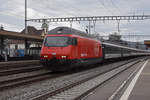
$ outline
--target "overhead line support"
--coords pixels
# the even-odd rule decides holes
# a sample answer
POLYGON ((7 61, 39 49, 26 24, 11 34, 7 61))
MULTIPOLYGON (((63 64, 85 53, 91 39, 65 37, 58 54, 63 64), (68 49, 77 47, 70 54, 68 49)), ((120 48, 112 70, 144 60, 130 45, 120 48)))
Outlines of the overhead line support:
POLYGON ((99 21, 103 20, 101 21, 108 20, 141 20, 150 19, 150 15, 136 15, 132 16, 99 16, 85 17, 70 17, 58 18, 54 18, 40 19, 30 19, 26 21, 39 22, 40 22, 40 23, 44 21, 42 20, 46 20, 48 22, 63 22, 78 21, 99 21))

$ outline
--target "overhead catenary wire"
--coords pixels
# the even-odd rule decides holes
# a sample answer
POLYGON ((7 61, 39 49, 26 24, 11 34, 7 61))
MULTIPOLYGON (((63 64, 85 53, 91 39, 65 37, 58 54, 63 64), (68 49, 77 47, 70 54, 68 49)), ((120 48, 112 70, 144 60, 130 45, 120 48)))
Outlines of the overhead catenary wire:
MULTIPOLYGON (((60 7, 65 10, 64 14, 74 16, 78 15, 81 16, 82 16, 81 13, 85 13, 80 9, 73 7, 75 6, 70 6, 70 4, 64 0, 60 0, 62 1, 57 3, 59 6, 60 7), (70 11, 70 10, 74 11, 78 10, 76 11, 79 11, 74 14, 71 12, 70 11), (69 6, 69 11, 68 9, 69 6), (72 14, 73 14, 74 15, 72 15, 72 14)), ((70 24, 70 26, 72 26, 71 23, 73 23, 73 20, 70 24)), ((54 7, 49 8, 52 9, 54 7)), ((48 1, 49 0, 47 0, 47 1, 48 1)), ((80 27, 81 27, 81 26, 80 25, 80 27)))
POLYGON ((117 8, 116 9, 121 15, 121 12, 119 8, 114 2, 113 0, 110 0, 111 4, 115 7, 113 8, 117 8))
MULTIPOLYGON (((76 12, 78 16, 82 16, 83 14, 89 16, 91 15, 91 11, 90 13, 86 11, 86 13, 81 9, 78 8, 73 5, 71 6, 69 6, 70 7, 74 10, 77 10, 79 12, 76 12), (81 13, 82 13, 82 14, 81 15, 81 13)), ((61 4, 63 2, 64 5, 68 4, 67 5, 70 5, 69 3, 64 0, 60 0, 62 1, 61 4), (65 4, 64 4, 64 3, 65 3, 65 4)), ((86 31, 85 26, 83 26, 79 21, 79 25, 82 30, 84 27, 84 31, 85 29, 86 31)), ((72 27, 73 20, 72 22, 71 20, 70 25, 72 27)), ((67 8, 69 7, 67 6, 67 8)), ((85 23, 84 22, 84 24, 85 24, 85 23)))
MULTIPOLYGON (((61 4, 63 4, 66 9, 68 9, 68 7, 71 7, 72 11, 73 10, 77 10, 79 12, 76 12, 78 16, 82 16, 81 12, 82 13, 86 13, 84 12, 80 9, 77 9, 79 8, 72 6, 74 5, 70 6, 70 4, 64 0, 60 0, 62 1, 61 4), (67 3, 67 7, 66 5, 67 3)), ((72 29, 73 25, 72 27, 73 21, 70 21, 70 26, 72 29)), ((83 25, 82 26, 80 22, 79 24, 80 28, 81 28, 85 27, 83 25)), ((89 15, 89 14, 88 13, 88 15, 89 15)), ((76 15, 75 16, 76 18, 76 15)))
POLYGON ((62 4, 66 6, 65 9, 68 9, 68 7, 71 8, 72 10, 75 10, 76 12, 75 12, 78 16, 83 16, 84 13, 84 16, 88 16, 92 14, 86 11, 86 13, 81 9, 79 7, 78 8, 73 5, 70 6, 70 4, 64 0, 61 0, 62 1, 61 4, 62 4), (77 10, 77 11, 76 11, 77 10))
POLYGON ((106 4, 101 0, 97 0, 100 5, 102 5, 105 10, 112 15, 114 15, 114 13, 104 5, 106 4))

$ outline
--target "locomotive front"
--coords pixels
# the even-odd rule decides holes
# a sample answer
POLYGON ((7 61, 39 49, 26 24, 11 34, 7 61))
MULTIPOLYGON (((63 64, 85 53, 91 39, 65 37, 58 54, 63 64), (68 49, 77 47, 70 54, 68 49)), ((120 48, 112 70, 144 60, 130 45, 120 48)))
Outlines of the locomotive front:
POLYGON ((75 55, 74 51, 77 44, 77 38, 73 37, 70 35, 47 35, 44 40, 43 45, 41 51, 40 57, 41 59, 41 63, 46 67, 54 71, 56 70, 59 71, 69 69, 63 66, 68 65, 72 63, 72 59, 74 59, 74 53, 75 55))

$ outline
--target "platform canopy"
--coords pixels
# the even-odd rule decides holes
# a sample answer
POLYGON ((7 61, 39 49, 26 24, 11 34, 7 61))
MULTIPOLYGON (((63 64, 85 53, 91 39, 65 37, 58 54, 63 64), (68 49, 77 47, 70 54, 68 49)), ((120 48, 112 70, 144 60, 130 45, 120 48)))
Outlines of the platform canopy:
POLYGON ((10 39, 24 40, 35 41, 43 42, 41 41, 43 41, 43 37, 34 35, 24 34, 18 32, 14 32, 10 31, 0 30, 0 37, 4 37, 10 39))

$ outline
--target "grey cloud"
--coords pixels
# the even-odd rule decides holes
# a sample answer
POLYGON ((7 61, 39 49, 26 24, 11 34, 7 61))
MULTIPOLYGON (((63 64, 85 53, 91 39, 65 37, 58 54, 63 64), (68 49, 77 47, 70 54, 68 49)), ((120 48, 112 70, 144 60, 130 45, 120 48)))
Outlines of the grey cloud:
MULTIPOLYGON (((148 0, 27 0, 28 2, 28 18, 34 18, 61 17, 80 16, 96 16, 101 15, 99 16, 108 15, 125 15, 142 14, 144 10, 145 14, 147 14, 150 12, 149 9, 150 9, 149 5, 150 1, 148 0)), ((0 0, 1 5, 0 8, 0 12, 1 16, 0 21, 1 22, 9 24, 9 26, 14 25, 16 28, 12 28, 16 30, 17 28, 18 26, 18 29, 24 28, 24 0, 0 0)), ((131 21, 130 25, 129 23, 125 21, 121 21, 121 25, 120 26, 122 34, 127 34, 131 31, 134 31, 138 33, 143 33, 148 34, 149 32, 149 21, 147 20, 145 21, 136 22, 132 21, 131 21)), ((96 31, 99 32, 110 32, 117 31, 117 26, 116 22, 112 21, 106 21, 105 23, 101 22, 97 22, 96 31)), ((84 27, 89 23, 83 22, 81 24, 77 23, 73 23, 73 27, 84 30, 84 27)), ((69 26, 69 23, 62 23, 60 24, 50 25, 50 29, 57 26, 58 25, 64 25, 69 26)), ((41 24, 31 23, 30 21, 29 25, 34 25, 39 28, 41 27, 41 24)))

